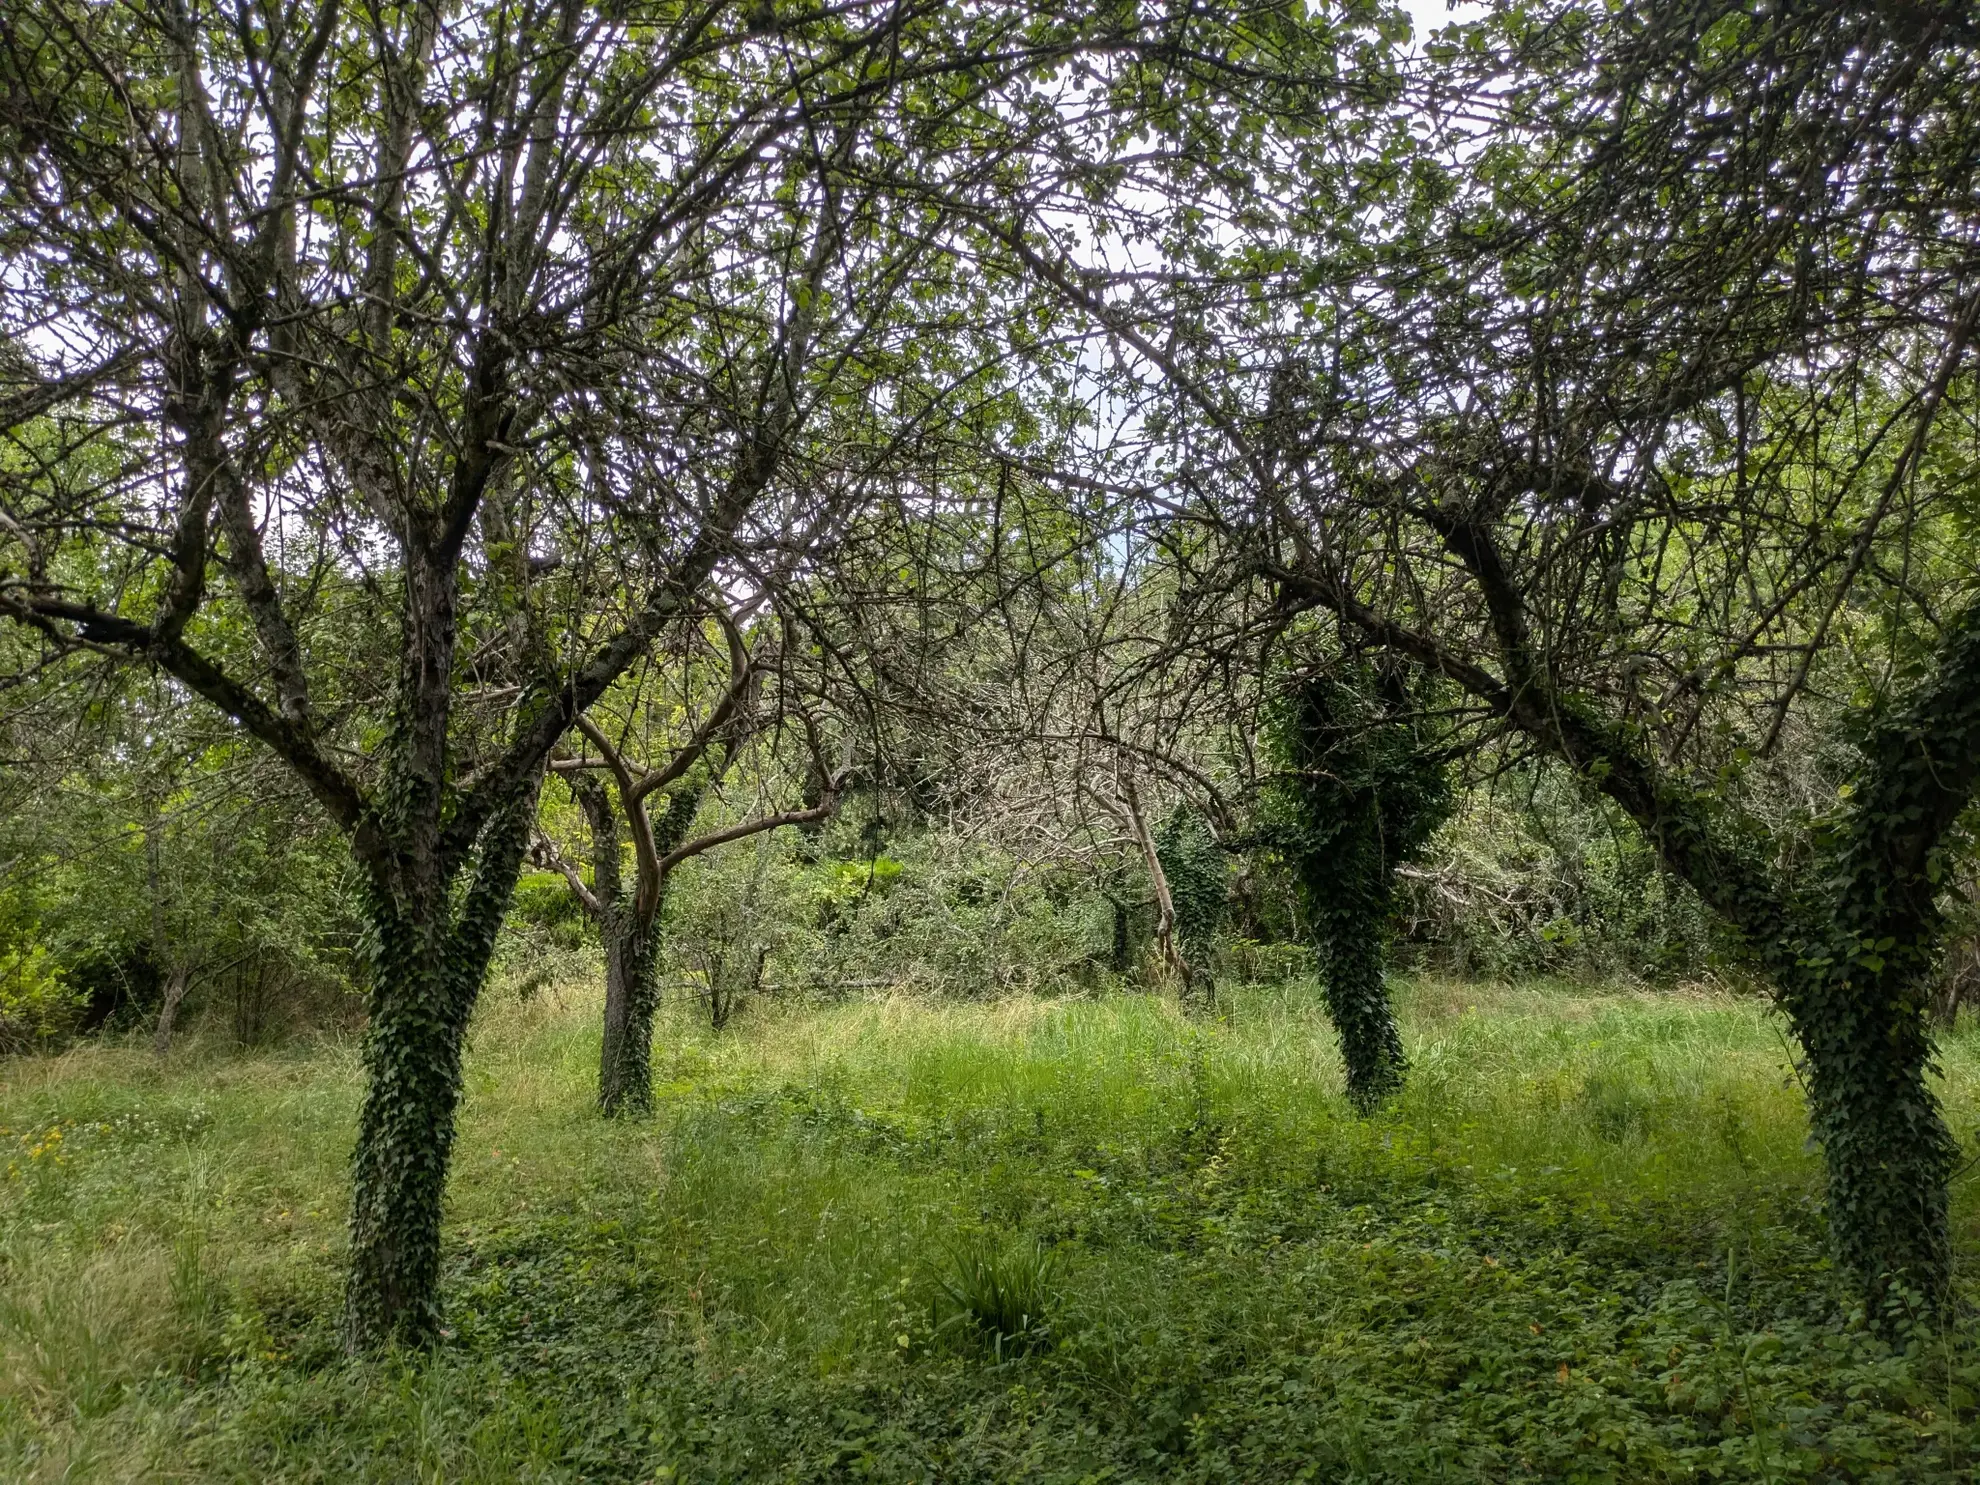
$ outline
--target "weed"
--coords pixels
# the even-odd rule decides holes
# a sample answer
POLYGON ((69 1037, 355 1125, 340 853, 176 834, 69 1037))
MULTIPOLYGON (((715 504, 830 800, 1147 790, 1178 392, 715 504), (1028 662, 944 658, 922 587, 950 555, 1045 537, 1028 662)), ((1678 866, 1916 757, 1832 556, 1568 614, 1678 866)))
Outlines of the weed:
POLYGON ((182 1365, 190 1376, 197 1376, 224 1355, 223 1341, 227 1318, 225 1288, 209 1263, 204 1233, 196 1223, 188 1223, 172 1242, 168 1275, 171 1306, 179 1333, 182 1365))
POLYGON ((963 1333, 990 1346, 997 1361, 1034 1349, 1049 1337, 1048 1315, 1056 1271, 1055 1257, 1032 1238, 1015 1237, 999 1241, 984 1234, 947 1245, 945 1266, 934 1275, 935 1296, 931 1303, 931 1318, 936 1335, 951 1336, 963 1333))
POLYGON ((1588 1077, 1581 1090, 1580 1100, 1598 1137, 1609 1144, 1620 1144, 1643 1137, 1652 1127, 1655 1114, 1655 1104, 1625 1081, 1611 1075, 1598 1074, 1588 1077))

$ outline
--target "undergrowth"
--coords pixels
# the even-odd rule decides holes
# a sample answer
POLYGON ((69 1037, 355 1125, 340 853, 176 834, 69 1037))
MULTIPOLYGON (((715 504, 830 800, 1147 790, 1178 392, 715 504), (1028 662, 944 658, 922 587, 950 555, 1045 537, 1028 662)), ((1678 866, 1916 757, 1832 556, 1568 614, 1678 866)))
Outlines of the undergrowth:
MULTIPOLYGON (((192 1048, 159 1065, 138 1049, 97 1048, 4 1064, 0 1133, 0 1476, 10 1479, 607 1480, 1953 1480, 1973 1477, 1980 1354, 1969 1329, 1900 1314, 1895 1347, 1853 1307, 1826 1260, 1817 1160, 1777 1024, 1755 1003, 1716 996, 1421 983, 1400 995, 1412 1083, 1385 1117, 1356 1120, 1340 1095, 1336 1050, 1310 985, 1236 992, 1212 1020, 1145 998, 963 1005, 894 1000, 759 1013, 716 1038, 683 1018, 663 1031, 656 1118, 642 1126, 604 1123, 591 1112, 595 1007, 573 992, 494 1002, 476 1028, 448 1230, 448 1338, 435 1355, 349 1363, 336 1349, 343 1177, 359 1080, 348 1046, 251 1057, 192 1048)), ((1963 1032, 1945 1045, 1945 1095, 1957 1129, 1977 1121, 1980 1043, 1963 1032)), ((1973 1194, 1963 1180, 1954 1201, 1963 1265, 1980 1249, 1973 1194)))

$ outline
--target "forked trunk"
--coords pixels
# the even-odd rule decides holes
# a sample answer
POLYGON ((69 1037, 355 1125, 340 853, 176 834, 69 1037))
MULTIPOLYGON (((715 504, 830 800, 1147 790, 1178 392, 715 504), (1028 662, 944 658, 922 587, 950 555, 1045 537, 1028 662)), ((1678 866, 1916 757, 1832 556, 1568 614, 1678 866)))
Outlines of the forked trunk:
POLYGON ((154 1054, 162 1057, 169 1051, 174 1033, 176 1013, 188 989, 191 976, 189 966, 175 960, 171 963, 164 988, 158 1019, 154 1031, 154 1054))
MULTIPOLYGON (((1901 869, 1905 857, 1865 832, 1825 883, 1828 890, 1793 915, 1804 927, 1769 946, 1781 999, 1802 1049, 1812 1133, 1823 1149, 1832 1244, 1840 1266, 1859 1282, 1882 1328, 1893 1331, 1905 1305, 1941 1306, 1951 1295, 1949 1184, 1960 1155, 1931 1082, 1935 1054, 1928 1014, 1942 925, 1928 874, 1901 869)), ((1866 779, 1862 790, 1878 817, 1895 814, 1891 773, 1866 779)))
POLYGON ((1179 942, 1175 909, 1166 872, 1148 826, 1132 773, 1123 771, 1119 782, 1124 815, 1149 877, 1156 907, 1155 940, 1163 960, 1175 978, 1180 998, 1187 1004, 1191 998, 1192 970, 1179 942))
MULTIPOLYGON (((1770 890, 1764 877, 1729 850, 1704 846, 1676 856, 1707 900, 1746 933, 1800 1044, 1811 1131, 1823 1154, 1831 1242, 1839 1265, 1858 1285, 1885 1330, 1897 1316, 1888 1307, 1916 1298, 1933 1307, 1948 1299, 1951 1266, 1947 1187, 1959 1153, 1931 1084, 1933 1048, 1928 1016, 1932 971, 1942 927, 1928 874, 1911 867, 1911 851, 1879 834, 1882 821, 1899 818, 1908 772, 1942 781, 1954 774, 1923 748, 1897 768, 1870 771, 1858 791, 1870 801, 1853 821, 1856 836, 1800 901, 1770 890)), ((1673 809, 1666 813, 1664 839, 1707 841, 1705 830, 1673 809)))

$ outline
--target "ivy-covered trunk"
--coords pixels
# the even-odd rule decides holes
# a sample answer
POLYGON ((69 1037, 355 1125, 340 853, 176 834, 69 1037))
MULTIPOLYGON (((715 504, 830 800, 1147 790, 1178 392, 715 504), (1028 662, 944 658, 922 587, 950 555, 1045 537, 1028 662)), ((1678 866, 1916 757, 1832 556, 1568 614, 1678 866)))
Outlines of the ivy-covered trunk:
POLYGON ((1822 826, 1816 857, 1797 880, 1781 881, 1761 850, 1765 839, 1712 798, 1664 777, 1620 729, 1604 725, 1586 703, 1551 696, 1545 720, 1531 728, 1629 811, 1707 903, 1743 932, 1802 1045, 1812 1133, 1824 1152, 1832 1243, 1838 1260, 1875 1307, 1890 1301, 1893 1281, 1936 1305, 1949 1296, 1948 1186, 1958 1151, 1930 1082, 1934 1053, 1926 1011, 1943 941, 1946 839, 1980 786, 1980 603, 1972 603, 1947 625, 1932 674, 1886 712, 1865 740, 1848 808, 1822 826))
POLYGON ((597 925, 606 972, 598 1096, 599 1108, 608 1117, 640 1115, 652 1109, 651 1064, 654 1023, 658 1002, 657 971, 661 917, 667 886, 666 858, 681 843, 706 790, 709 774, 699 769, 676 787, 656 820, 627 776, 621 779, 618 804, 602 781, 580 777, 572 781, 574 793, 587 818, 592 840, 592 883, 580 896, 597 925), (623 828, 630 824, 637 863, 633 890, 626 890, 622 862, 623 828))
POLYGON ((657 920, 642 926, 630 899, 622 898, 601 915, 598 927, 607 962, 599 1090, 599 1109, 609 1116, 642 1114, 652 1109, 651 1050, 657 995, 655 972, 658 942, 657 920))
POLYGON ((1941 940, 1939 842, 1969 796, 1980 744, 1980 629, 1977 609, 1965 618, 1968 645, 1949 644, 1944 669, 1868 744, 1852 810, 1825 831, 1825 859, 1799 885, 1778 880, 1750 841, 1723 826, 1709 799, 1657 778, 1649 764, 1615 747, 1604 760, 1603 786, 1633 813, 1707 902, 1739 929, 1770 980, 1801 1048, 1811 1133, 1823 1151, 1831 1241, 1838 1263, 1875 1308, 1891 1300, 1893 1282, 1935 1306, 1948 1297, 1951 1266, 1947 1187, 1959 1153, 1930 1082, 1934 1053, 1927 1011, 1941 940))
POLYGON ((1172 918, 1176 949, 1186 968, 1184 994, 1206 1008, 1215 1004, 1214 950, 1216 937, 1222 926, 1228 905, 1229 874, 1223 851, 1202 818, 1180 803, 1154 834, 1153 846, 1163 876, 1172 918))
POLYGON ((347 1339, 354 1350, 390 1341, 421 1345, 437 1334, 440 1218, 461 1083, 461 1052, 469 1008, 447 963, 441 925, 390 914, 372 924, 379 941, 364 1051, 367 1085, 354 1158, 350 1266, 346 1303, 347 1339))
POLYGON ((1894 1280, 1936 1305, 1946 1295, 1951 1273, 1947 1188, 1959 1151, 1927 1080, 1933 1054, 1923 1007, 1839 997, 1793 1018, 1805 1055, 1812 1132, 1824 1151, 1832 1240, 1839 1263, 1862 1282, 1873 1299, 1889 1299, 1888 1284, 1894 1280))
POLYGON ((642 1114, 651 1110, 651 1046, 657 999, 658 904, 664 893, 664 881, 654 882, 652 911, 643 913, 642 893, 624 890, 621 818, 608 789, 596 779, 578 779, 572 788, 588 819, 592 841, 592 883, 586 907, 596 923, 605 964, 605 994, 597 1103, 607 1117, 642 1114))
POLYGON ((1938 1305, 1950 1294, 1949 1184, 1959 1151, 1930 1082, 1934 1050, 1928 1012, 1945 939, 1946 840, 1980 784, 1980 604, 1971 604, 1947 626, 1935 673, 1886 716, 1866 741, 1849 814, 1833 828, 1827 865, 1800 895, 1792 915, 1802 930, 1772 948, 1775 980, 1806 1055, 1812 1131, 1824 1149, 1832 1237, 1839 1262, 1863 1283, 1872 1302, 1888 1303, 1893 1280, 1938 1305))
POLYGON ((533 786, 495 815, 482 834, 471 884, 455 907, 451 884, 432 866, 423 872, 402 857, 396 870, 373 868, 368 912, 373 936, 370 1005, 364 1052, 367 1085, 354 1157, 350 1263, 345 1306, 346 1341, 356 1351, 391 1342, 420 1347, 436 1339, 439 1325, 439 1264, 442 1205, 462 1084, 462 1058, 466 1031, 522 861, 535 802, 533 786))
POLYGON ((1386 909, 1358 916, 1351 922, 1338 924, 1321 946, 1325 1005, 1338 1034, 1349 1101, 1359 1113, 1369 1113, 1402 1087, 1407 1062, 1384 976, 1385 936, 1374 926, 1386 919, 1386 909))
POLYGON ((1326 1008, 1339 1036, 1347 1096, 1357 1112, 1368 1115, 1403 1086, 1407 1064, 1384 973, 1397 869, 1416 858, 1451 810, 1453 796, 1447 767, 1419 734, 1421 702, 1409 694, 1400 677, 1363 661, 1337 660, 1324 669, 1292 678, 1276 701, 1270 739, 1279 770, 1261 801, 1260 835, 1292 870, 1322 971, 1326 1008))

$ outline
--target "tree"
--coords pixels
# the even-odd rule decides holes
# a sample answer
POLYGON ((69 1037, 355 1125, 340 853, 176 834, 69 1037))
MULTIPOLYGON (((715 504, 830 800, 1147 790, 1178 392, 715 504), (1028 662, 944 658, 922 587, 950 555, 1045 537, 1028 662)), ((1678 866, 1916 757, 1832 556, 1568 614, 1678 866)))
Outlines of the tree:
POLYGON ((1229 874, 1221 847, 1200 815, 1179 803, 1154 834, 1153 847, 1163 879, 1163 895, 1168 899, 1177 952, 1186 965, 1188 991, 1206 1006, 1215 1001, 1214 940, 1226 915, 1229 874))
POLYGON ((1969 6, 1809 2, 1766 8, 1702 0, 1674 7, 1509 6, 1404 62, 1389 15, 1313 45, 1297 24, 1261 25, 1234 122, 1222 126, 1210 87, 1165 98, 1179 147, 1077 174, 1087 196, 1002 234, 1010 253, 1089 325, 1122 437, 1075 474, 1133 491, 1234 660, 1309 610, 1333 614, 1360 648, 1389 650, 1455 685, 1479 741, 1508 736, 1560 760, 1631 815, 1675 873, 1744 936, 1802 1041, 1841 1262, 1881 1302, 1887 1277, 1943 1297, 1949 1268, 1944 1195, 1955 1149, 1931 1092, 1922 985, 1940 930, 1936 892, 1980 759, 1980 720, 1968 711, 1974 571, 1958 544, 1972 465, 1956 435, 1973 408, 1975 94, 1980 44, 1969 6), (1845 718, 1852 693, 1866 698, 1846 804, 1815 822, 1767 802, 1783 735, 1845 718), (1338 67, 1352 47, 1356 85, 1337 109, 1338 67))
POLYGON ((1432 56, 1417 123, 1364 130, 1365 152, 1280 172, 1271 150, 1209 200, 1169 185, 1176 215, 1222 209, 1237 247, 1170 282, 1058 270, 1065 292, 1138 358, 1123 378, 1148 390, 1165 434, 1147 462, 1177 492, 1174 519, 1224 555, 1195 574, 1212 589, 1267 598, 1266 629, 1309 610, 1331 613, 1361 645, 1408 658, 1469 698, 1472 725, 1558 758, 1632 817, 1671 868, 1744 937, 1802 1043, 1839 1258, 1875 1300, 1889 1279, 1943 1297, 1949 1268, 1945 1191, 1955 1148, 1931 1091, 1923 988, 1938 938, 1944 861, 1980 773, 1973 568, 1954 544, 1971 479, 1957 430, 1973 409, 1975 79, 1980 57, 1966 7, 1700 4, 1676 7, 1513 7, 1432 56), (1789 719, 1844 727, 1852 693, 1863 698, 1843 801, 1814 821, 1766 804, 1789 719))
POLYGON ((187 706, 168 679, 122 666, 65 666, 0 697, 0 729, 9 785, 0 809, 0 935, 35 946, 72 992, 74 1014, 62 1029, 82 1034, 151 1017, 155 1047, 166 1050, 188 1000, 210 1012, 231 1003, 236 1033, 251 1040, 278 1014, 308 1014, 353 1003, 350 952, 355 940, 345 851, 290 773, 213 713, 187 706))
MULTIPOLYGON (((767 658, 753 653, 741 623, 724 610, 717 610, 730 661, 726 684, 709 697, 689 654, 679 701, 661 692, 661 680, 649 670, 618 723, 606 718, 603 704, 577 722, 595 756, 553 757, 551 767, 568 780, 590 828, 592 873, 590 882, 546 837, 540 838, 541 856, 560 871, 599 933, 606 974, 598 1101, 607 1116, 648 1112, 652 1108, 651 1056, 661 918, 670 874, 686 860, 761 832, 822 822, 834 814, 849 774, 849 762, 832 763, 820 720, 799 695, 780 645, 767 658), (810 803, 780 810, 758 807, 712 829, 693 833, 706 799, 721 792, 742 750, 775 726, 787 726, 803 734, 814 784, 810 803), (661 741, 668 727, 654 725, 654 712, 691 719, 688 735, 669 750, 661 741), (635 874, 630 888, 623 882, 623 848, 630 836, 635 874), (778 717, 765 711, 765 678, 777 683, 778 717), (664 754, 665 762, 640 761, 664 754)), ((775 758, 762 756, 756 769, 758 786, 775 788, 775 758)))
MULTIPOLYGON (((153 664, 283 759, 352 844, 371 922, 366 1094, 355 1156, 346 1334, 354 1347, 437 1334, 439 1225, 468 1018, 527 844, 544 764, 563 734, 702 593, 719 569, 775 568, 779 552, 825 544, 863 488, 861 460, 776 487, 828 380, 858 358, 905 354, 874 322, 946 294, 943 278, 902 296, 909 268, 939 251, 940 220, 847 219, 836 202, 867 154, 943 156, 950 190, 972 186, 966 119, 996 124, 995 88, 1079 39, 1024 7, 854 4, 787 19, 774 8, 651 4, 450 10, 428 3, 87 6, 59 1, 0 18, 0 116, 10 428, 31 417, 62 434, 10 493, 0 607, 56 655, 85 651, 153 664), (349 658, 321 651, 328 600, 357 591, 372 645, 349 658), (114 449, 115 475, 84 478, 76 450, 114 449), (80 542, 96 553, 80 577, 65 553, 80 542)), ((857 394, 832 403, 840 429, 892 414, 857 394)))
POLYGON ((1295 418, 1316 461, 1341 502, 1328 511, 1297 494, 1299 555, 1272 565, 1287 602, 1329 608, 1372 639, 1432 667, 1622 806, 1702 898, 1743 933, 1801 1041, 1839 1257, 1876 1298, 1889 1277, 1942 1298, 1950 1269, 1944 1193, 1956 1150, 1931 1091, 1923 996, 1941 925, 1937 894, 1950 832, 1980 780, 1980 651, 1967 578, 1921 607, 1915 556, 1961 478, 1945 468, 1941 412, 1972 397, 1964 366, 1980 300, 1971 285, 1970 195, 1975 34, 1946 7, 1906 15, 1845 5, 1789 6, 1763 20, 1716 4, 1543 35, 1508 26, 1512 51, 1563 44, 1505 122, 1506 149, 1452 209, 1454 236, 1397 272, 1438 306, 1444 346, 1484 365, 1422 364, 1417 313, 1396 305, 1416 363, 1404 423, 1361 428, 1348 451, 1333 388, 1295 418), (1918 663, 1864 678, 1881 714, 1863 730, 1844 804, 1796 846, 1748 806, 1791 708, 1808 706, 1846 604, 1876 605, 1918 663), (1338 537, 1376 506, 1392 532, 1421 531, 1405 562, 1413 591, 1380 591, 1340 563, 1338 537), (1482 276, 1467 243, 1487 241, 1497 266, 1482 276), (1523 105, 1565 98, 1595 88, 1550 117, 1523 105), (1587 251, 1594 240, 1625 246, 1615 257, 1587 251), (1461 376, 1469 406, 1447 400, 1461 376))

